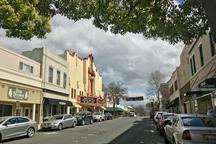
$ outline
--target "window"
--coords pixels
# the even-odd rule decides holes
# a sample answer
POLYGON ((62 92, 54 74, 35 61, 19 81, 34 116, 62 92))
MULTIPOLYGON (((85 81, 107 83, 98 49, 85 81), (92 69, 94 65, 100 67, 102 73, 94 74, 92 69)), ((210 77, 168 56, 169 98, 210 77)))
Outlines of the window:
POLYGON ((73 98, 73 88, 71 88, 71 98, 73 98))
POLYGON ((197 117, 182 117, 182 121, 184 126, 200 127, 204 127, 205 125, 201 118, 197 117))
MULTIPOLYGON (((214 36, 210 30, 210 33, 209 33, 210 45, 211 45, 211 55, 214 56, 216 54, 215 40, 214 40, 214 36)), ((216 36, 215 37, 216 37, 216 36)), ((216 39, 216 38, 215 38, 216 39)))
POLYGON ((177 83, 177 79, 175 82, 175 91, 177 91, 178 87, 177 83))
POLYGON ((9 125, 11 124, 15 124, 16 122, 16 118, 12 118, 8 120, 5 122, 5 123, 9 125))
POLYGON ((64 73, 63 78, 63 88, 66 88, 67 81, 67 77, 66 73, 64 73))
POLYGON ((17 119, 17 123, 22 123, 30 121, 26 118, 18 117, 17 119))
POLYGON ((201 66, 205 65, 204 64, 204 62, 203 53, 202 44, 200 44, 199 48, 200 56, 201 66))
POLYGON ((11 116, 12 114, 12 105, 8 105, 0 104, 0 117, 7 116, 11 116))
POLYGON ((48 81, 51 83, 53 83, 53 68, 51 67, 49 67, 49 77, 48 81))
POLYGON ((191 71, 191 75, 193 75, 194 74, 193 69, 192 59, 190 59, 190 63, 191 71))
POLYGON ((191 73, 193 76, 196 72, 196 66, 195 61, 195 57, 194 54, 190 60, 191 73))
POLYGON ((76 89, 74 89, 74 97, 76 100, 76 89))
POLYGON ((31 66, 22 62, 20 62, 19 67, 19 69, 25 72, 29 73, 33 73, 33 66, 31 66))
POLYGON ((61 75, 59 70, 57 70, 57 75, 56 84, 59 85, 60 85, 60 75, 61 75))

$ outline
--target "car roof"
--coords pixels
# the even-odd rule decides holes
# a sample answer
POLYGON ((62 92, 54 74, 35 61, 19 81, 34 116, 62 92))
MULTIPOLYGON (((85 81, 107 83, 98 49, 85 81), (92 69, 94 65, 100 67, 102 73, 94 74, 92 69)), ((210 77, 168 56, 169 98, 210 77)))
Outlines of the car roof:
POLYGON ((183 117, 207 117, 207 115, 201 114, 177 114, 178 116, 183 117))

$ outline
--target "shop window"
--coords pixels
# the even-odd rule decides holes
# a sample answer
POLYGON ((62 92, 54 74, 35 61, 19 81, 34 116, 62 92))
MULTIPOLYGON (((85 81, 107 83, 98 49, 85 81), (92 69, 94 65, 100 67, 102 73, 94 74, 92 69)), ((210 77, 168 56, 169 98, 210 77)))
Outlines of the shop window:
POLYGON ((73 88, 71 88, 71 98, 73 98, 73 88))
POLYGON ((49 67, 49 74, 48 81, 51 83, 53 83, 53 68, 51 67, 49 67))
POLYGON ((57 70, 57 75, 56 84, 59 85, 60 85, 60 76, 61 74, 59 70, 57 70))
POLYGON ((76 89, 74 89, 74 99, 76 99, 76 89))
POLYGON ((12 114, 12 105, 6 105, 0 104, 0 117, 7 116, 11 116, 12 114))

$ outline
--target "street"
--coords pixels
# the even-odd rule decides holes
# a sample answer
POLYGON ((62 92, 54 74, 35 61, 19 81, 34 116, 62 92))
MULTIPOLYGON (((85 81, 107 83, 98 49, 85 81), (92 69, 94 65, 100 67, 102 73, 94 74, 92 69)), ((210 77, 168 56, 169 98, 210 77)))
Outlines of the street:
POLYGON ((137 117, 121 117, 116 119, 102 122, 98 122, 91 125, 79 126, 72 128, 65 129, 61 131, 41 131, 36 134, 33 138, 18 138, 10 140, 3 141, 2 143, 7 144, 163 144, 163 138, 159 136, 158 132, 157 132, 153 123, 149 118, 137 117))

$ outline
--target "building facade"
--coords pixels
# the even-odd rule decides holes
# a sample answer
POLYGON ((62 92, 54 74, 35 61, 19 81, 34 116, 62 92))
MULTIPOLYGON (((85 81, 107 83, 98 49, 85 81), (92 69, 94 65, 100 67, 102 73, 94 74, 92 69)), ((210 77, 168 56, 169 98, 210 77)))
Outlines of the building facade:
POLYGON ((43 92, 41 88, 42 80, 40 77, 40 63, 37 62, 22 55, 16 53, 4 48, 0 47, 0 116, 12 116, 10 115, 26 116, 34 120, 39 124, 42 122, 42 112, 43 92))
POLYGON ((215 89, 216 91, 216 45, 214 40, 208 32, 207 35, 205 35, 195 40, 190 46, 188 50, 189 61, 190 91, 187 93, 189 97, 193 98, 192 99, 191 104, 192 102, 192 112, 201 113, 205 114, 207 111, 208 106, 216 106, 215 89))
POLYGON ((179 68, 178 66, 174 72, 173 72, 171 77, 169 81, 168 80, 169 94, 169 101, 170 99, 169 111, 174 112, 178 112, 176 113, 180 112, 181 105, 180 98, 180 93, 179 78, 179 68))
POLYGON ((70 109, 72 105, 72 102, 70 101, 69 94, 69 65, 67 61, 58 55, 55 54, 50 51, 46 48, 36 48, 31 51, 22 52, 24 53, 22 54, 40 63, 41 65, 42 88, 43 90, 43 116, 45 117, 57 114, 70 113, 70 109))

